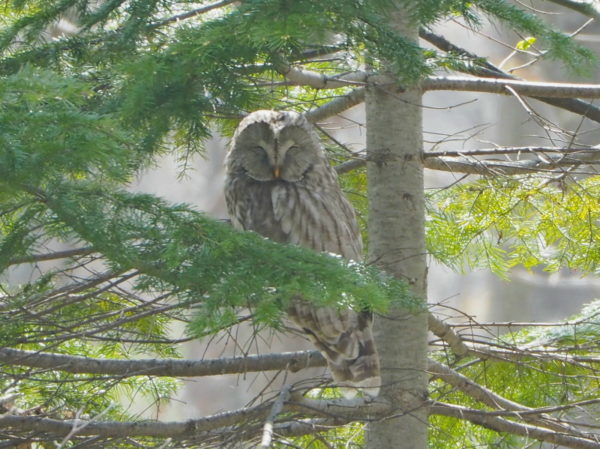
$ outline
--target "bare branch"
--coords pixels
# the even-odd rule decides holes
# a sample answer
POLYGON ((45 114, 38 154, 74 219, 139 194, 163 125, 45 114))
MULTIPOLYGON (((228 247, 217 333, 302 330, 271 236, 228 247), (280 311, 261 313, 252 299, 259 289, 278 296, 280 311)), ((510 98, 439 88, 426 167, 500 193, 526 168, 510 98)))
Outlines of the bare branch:
MULTIPOLYGON (((273 408, 273 402, 266 402, 260 405, 186 421, 176 422, 147 421, 131 422, 80 420, 61 420, 31 416, 0 415, 0 428, 9 429, 13 431, 34 431, 52 436, 62 436, 72 434, 75 428, 78 436, 122 437, 149 436, 166 438, 189 439, 197 438, 211 431, 227 431, 241 422, 246 423, 266 418, 273 408)), ((430 414, 440 415, 464 419, 487 428, 577 449, 600 449, 600 444, 590 438, 570 435, 539 427, 507 420, 499 416, 497 412, 490 412, 442 403, 435 403, 429 407, 430 414)), ((382 400, 370 402, 359 399, 349 400, 316 400, 292 395, 292 399, 283 406, 281 410, 302 412, 306 416, 320 416, 331 419, 334 426, 357 420, 374 420, 400 413, 410 413, 412 409, 405 406, 394 405, 382 400)), ((426 402, 414 401, 411 408, 429 406, 426 402)), ((302 432, 315 431, 315 427, 306 424, 302 426, 302 432)), ((508 415, 519 417, 514 412, 508 415)))
POLYGON ((122 437, 141 436, 185 438, 192 438, 208 431, 228 426, 232 426, 242 421, 264 418, 268 414, 271 404, 267 402, 255 407, 250 407, 228 412, 221 413, 198 419, 174 422, 148 421, 125 422, 117 421, 106 421, 98 422, 76 419, 63 420, 33 416, 19 416, 7 414, 0 415, 0 429, 12 429, 22 431, 35 431, 57 436, 64 436, 70 434, 74 428, 78 428, 77 435, 82 436, 122 437))
POLYGON ((487 413, 483 411, 460 406, 441 403, 436 403, 430 407, 430 414, 446 416, 467 420, 475 424, 500 432, 505 432, 541 441, 560 445, 576 449, 600 449, 600 443, 590 438, 585 438, 573 436, 551 430, 507 420, 498 416, 493 413, 487 413))
POLYGON ((319 72, 307 70, 292 65, 285 62, 281 62, 275 65, 275 69, 293 84, 311 87, 317 89, 332 89, 349 86, 358 85, 364 85, 367 79, 367 74, 359 71, 329 76, 319 72))
MULTIPOLYGON (((484 149, 469 151, 428 152, 423 153, 424 166, 429 169, 452 172, 482 175, 505 175, 528 174, 537 172, 550 171, 575 166, 597 164, 600 159, 600 147, 594 147, 563 149, 540 147, 511 147, 513 148, 484 149), (514 154, 522 155, 529 154, 535 155, 535 158, 524 160, 500 160, 478 159, 472 156, 481 155, 491 155, 514 154), (558 153, 539 157, 538 153, 558 153)), ((339 175, 366 165, 366 158, 357 158, 338 165, 334 168, 339 175)))
POLYGON ((482 175, 506 175, 529 174, 537 172, 552 171, 566 167, 573 167, 584 165, 597 164, 600 159, 600 151, 594 149, 590 151, 583 150, 573 155, 548 156, 543 158, 539 157, 535 159, 520 161, 511 161, 481 160, 473 158, 458 158, 440 157, 426 158, 424 164, 426 168, 437 170, 482 175))
POLYGON ((339 97, 315 109, 309 111, 305 113, 305 116, 309 122, 315 123, 336 115, 361 103, 364 101, 365 92, 365 88, 358 88, 345 95, 339 97))
MULTIPOLYGON (((484 59, 464 49, 453 44, 443 37, 422 29, 419 32, 420 37, 442 50, 464 56, 476 62, 463 72, 481 77, 488 78, 501 78, 506 79, 519 80, 519 78, 500 69, 484 59)), ((588 118, 600 123, 600 108, 584 101, 574 98, 564 98, 532 97, 547 104, 564 109, 588 118)))
POLYGON ((508 86, 512 88, 520 94, 535 97, 570 98, 576 97, 587 98, 600 98, 600 85, 592 84, 556 83, 523 81, 523 80, 456 77, 447 76, 449 77, 430 77, 422 81, 422 87, 424 91, 443 90, 482 92, 509 95, 508 86))
POLYGON ((524 146, 522 147, 507 147, 487 148, 471 150, 441 151, 429 151, 424 153, 423 158, 446 157, 460 157, 483 156, 487 156, 510 155, 515 154, 519 156, 528 155, 532 155, 538 153, 555 153, 563 155, 572 153, 591 152, 596 152, 600 153, 600 147, 563 148, 556 147, 524 146))
POLYGON ((53 354, 7 348, 0 348, 0 363, 46 369, 56 369, 67 372, 78 373, 117 375, 123 377, 143 375, 182 377, 205 376, 285 369, 287 365, 291 371, 297 371, 304 368, 325 366, 325 358, 317 351, 303 351, 275 354, 255 355, 207 360, 151 359, 133 360, 106 359, 82 357, 59 354, 53 354))

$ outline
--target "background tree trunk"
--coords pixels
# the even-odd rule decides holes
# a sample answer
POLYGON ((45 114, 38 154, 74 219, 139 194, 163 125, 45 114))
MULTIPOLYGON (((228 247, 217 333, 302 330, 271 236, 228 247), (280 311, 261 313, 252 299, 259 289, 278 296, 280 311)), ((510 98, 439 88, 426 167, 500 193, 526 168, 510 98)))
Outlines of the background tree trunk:
MULTIPOLYGON (((403 93, 396 91, 394 77, 382 75, 369 83, 366 97, 369 218, 369 260, 391 274, 409 282, 416 296, 426 301, 426 268, 424 234, 424 202, 423 165, 421 161, 422 135, 421 92, 416 88, 403 93)), ((368 449, 402 448, 418 449, 427 447, 427 414, 422 402, 427 393, 426 359, 427 355, 427 314, 396 307, 384 317, 376 317, 375 333, 382 366, 382 395, 392 400, 399 408, 396 418, 370 424, 366 436, 368 449)), ((413 39, 417 39, 417 28, 404 21, 400 11, 392 19, 396 29, 413 39)))

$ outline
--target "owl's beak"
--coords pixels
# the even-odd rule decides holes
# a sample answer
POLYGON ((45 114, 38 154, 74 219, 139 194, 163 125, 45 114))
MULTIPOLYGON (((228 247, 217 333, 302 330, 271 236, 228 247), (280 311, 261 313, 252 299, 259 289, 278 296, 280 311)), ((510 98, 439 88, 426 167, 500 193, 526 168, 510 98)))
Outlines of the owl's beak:
POLYGON ((273 172, 274 178, 279 179, 281 174, 281 168, 277 166, 275 168, 274 166, 273 172))

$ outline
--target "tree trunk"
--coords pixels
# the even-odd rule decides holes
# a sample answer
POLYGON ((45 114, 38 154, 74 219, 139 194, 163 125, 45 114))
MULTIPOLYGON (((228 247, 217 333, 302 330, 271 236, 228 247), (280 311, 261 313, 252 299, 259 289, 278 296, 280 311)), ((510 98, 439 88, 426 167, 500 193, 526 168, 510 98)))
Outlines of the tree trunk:
MULTIPOLYGON (((380 75, 368 84, 366 97, 369 218, 369 260, 391 274, 408 282, 416 296, 426 301, 426 268, 424 234, 424 188, 423 184, 421 92, 417 88, 401 93, 397 91, 393 76, 380 75)), ((369 424, 366 435, 367 449, 425 449, 427 445, 427 410, 423 403, 427 393, 427 313, 395 307, 384 317, 376 317, 375 335, 382 365, 382 395, 399 407, 393 418, 369 424)), ((391 17, 394 28, 412 39, 417 39, 417 28, 403 19, 399 9, 397 14, 391 17)))

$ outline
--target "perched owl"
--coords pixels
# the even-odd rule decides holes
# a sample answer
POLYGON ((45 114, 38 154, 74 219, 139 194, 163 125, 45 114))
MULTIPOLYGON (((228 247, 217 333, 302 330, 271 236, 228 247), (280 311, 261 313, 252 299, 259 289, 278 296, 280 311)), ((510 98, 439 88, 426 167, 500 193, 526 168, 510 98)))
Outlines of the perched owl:
MULTIPOLYGON (((362 256, 362 242, 354 210, 341 191, 334 171, 327 161, 318 137, 304 116, 295 112, 261 110, 250 114, 240 123, 233 137, 226 161, 225 193, 228 210, 234 226, 239 229, 254 231, 277 242, 296 244, 314 250, 335 253, 352 260, 360 260, 362 256)), ((334 379, 341 386, 345 386, 345 395, 352 395, 358 388, 371 396, 377 396, 380 387, 379 361, 372 333, 372 318, 371 313, 317 306, 300 299, 293 302, 287 311, 291 320, 301 328, 325 357, 334 379)))

